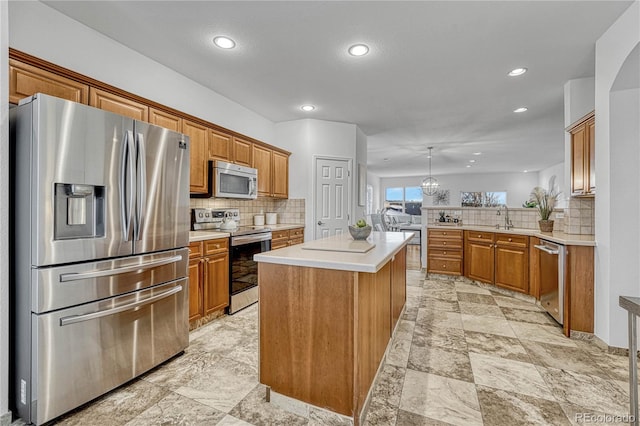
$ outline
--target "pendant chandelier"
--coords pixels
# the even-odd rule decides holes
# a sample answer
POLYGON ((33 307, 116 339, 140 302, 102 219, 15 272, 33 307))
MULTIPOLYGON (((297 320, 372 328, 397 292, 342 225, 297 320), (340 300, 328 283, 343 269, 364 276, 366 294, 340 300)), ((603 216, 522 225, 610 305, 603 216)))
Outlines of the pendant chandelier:
POLYGON ((429 196, 433 196, 437 191, 439 185, 437 179, 433 178, 431 168, 431 162, 432 154, 431 154, 433 147, 428 147, 429 153, 428 157, 429 159, 429 176, 423 180, 421 186, 423 194, 429 196))

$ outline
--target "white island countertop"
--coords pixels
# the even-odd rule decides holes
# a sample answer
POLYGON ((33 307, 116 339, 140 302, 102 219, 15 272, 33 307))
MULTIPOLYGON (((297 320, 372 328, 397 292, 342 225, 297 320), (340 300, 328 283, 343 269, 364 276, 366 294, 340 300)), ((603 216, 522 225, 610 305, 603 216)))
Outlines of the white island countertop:
MULTIPOLYGON (((357 253, 345 251, 354 241, 349 234, 343 234, 271 251, 254 255, 254 261, 260 262, 298 266, 327 269, 375 273, 380 269, 403 247, 413 238, 413 232, 372 232, 366 241, 375 246, 364 253, 357 253)), ((361 245, 365 243, 357 241, 361 245)))

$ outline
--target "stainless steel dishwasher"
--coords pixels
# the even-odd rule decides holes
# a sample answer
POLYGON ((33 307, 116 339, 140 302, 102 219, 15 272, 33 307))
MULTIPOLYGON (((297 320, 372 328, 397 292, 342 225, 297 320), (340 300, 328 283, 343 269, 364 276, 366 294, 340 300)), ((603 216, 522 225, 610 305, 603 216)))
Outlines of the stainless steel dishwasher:
POLYGON ((563 324, 564 304, 564 280, 565 246, 545 240, 541 240, 541 244, 534 247, 540 251, 539 262, 540 290, 540 301, 543 307, 559 324, 563 324))

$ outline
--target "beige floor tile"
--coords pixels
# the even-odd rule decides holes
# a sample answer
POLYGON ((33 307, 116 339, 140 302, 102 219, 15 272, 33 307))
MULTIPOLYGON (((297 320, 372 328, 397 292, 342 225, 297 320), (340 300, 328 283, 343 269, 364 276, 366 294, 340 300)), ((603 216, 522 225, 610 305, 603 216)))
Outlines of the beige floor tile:
POLYGON ((475 384, 412 370, 407 370, 400 403, 400 409, 432 419, 454 424, 467 425, 482 425, 482 417, 476 391, 475 384))
POLYGON ((501 318, 506 319, 500 307, 495 305, 490 305, 478 303, 459 301, 459 305, 461 314, 470 315, 501 318))
POLYGON ((471 331, 483 333, 495 334, 515 338, 516 336, 509 323, 506 319, 488 317, 484 317, 472 315, 461 315, 464 331, 471 331))
POLYGON ((476 384, 503 390, 510 392, 514 392, 538 398, 550 400, 555 400, 551 392, 542 377, 533 364, 501 358, 475 353, 470 353, 469 356, 472 366, 474 379, 476 384))
POLYGON ((576 343, 562 334, 562 329, 557 326, 553 326, 533 324, 514 321, 509 321, 511 327, 519 339, 524 340, 530 340, 539 342, 572 347, 577 347, 576 343))

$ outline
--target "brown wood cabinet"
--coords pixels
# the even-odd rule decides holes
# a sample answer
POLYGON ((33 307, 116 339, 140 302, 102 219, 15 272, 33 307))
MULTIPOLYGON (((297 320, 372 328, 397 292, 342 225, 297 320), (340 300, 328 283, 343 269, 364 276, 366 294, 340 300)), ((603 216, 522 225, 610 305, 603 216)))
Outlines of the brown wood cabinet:
POLYGON ((228 238, 190 243, 189 248, 190 252, 189 273, 190 282, 189 287, 189 321, 193 321, 225 308, 229 305, 229 265, 228 238))
POLYGON ((289 154, 284 153, 274 150, 272 157, 272 174, 273 172, 272 181, 272 196, 276 198, 288 198, 288 185, 289 181, 288 177, 289 163, 289 154))
POLYGON ((149 123, 156 125, 172 130, 176 132, 182 133, 182 118, 159 109, 153 108, 149 108, 149 123))
POLYGON ((392 260, 391 265, 391 327, 392 333, 395 328, 406 302, 406 259, 407 248, 405 245, 399 252, 395 254, 392 260))
POLYGON ((495 285, 505 288, 523 293, 529 293, 529 237, 520 235, 504 234, 496 234, 495 253, 495 285))
POLYGON ((280 230, 272 231, 272 238, 271 249, 273 250, 293 245, 300 244, 304 243, 304 227, 285 230, 280 230))
POLYGON ((563 328, 566 335, 569 336, 571 331, 577 331, 593 333, 594 325, 594 248, 589 246, 566 246, 565 271, 564 315, 563 328))
POLYGON ((581 119, 569 129, 571 136, 571 196, 591 196, 595 195, 595 118, 593 112, 581 119))
POLYGON ((272 180, 273 176, 272 169, 272 157, 273 151, 257 144, 252 144, 252 166, 258 170, 258 196, 271 196, 272 192, 272 180))
POLYGON ((250 167, 252 166, 252 142, 238 137, 234 137, 232 141, 232 161, 233 163, 250 167))
POLYGON ((39 92, 92 106, 184 133, 190 137, 191 193, 196 196, 207 195, 209 191, 208 161, 213 160, 221 160, 252 167, 255 152, 259 153, 257 160, 261 175, 266 177, 259 180, 260 195, 278 198, 288 198, 288 152, 215 125, 201 119, 154 102, 27 54, 10 48, 9 53, 9 101, 13 103, 39 92), (270 159, 265 158, 270 154, 270 159))
POLYGON ((89 96, 89 85, 81 83, 70 78, 65 77, 13 59, 9 59, 9 102, 16 104, 22 99, 37 93, 42 93, 80 103, 88 104, 89 96))
POLYGON ((529 293, 529 237, 515 234, 474 231, 467 230, 464 234, 464 244, 465 276, 478 281, 496 285, 507 289, 525 293, 529 293))
POLYGON ((184 120, 183 125, 183 133, 190 137, 190 192, 193 194, 207 194, 209 190, 208 161, 209 161, 208 152, 208 139, 209 129, 202 125, 188 120, 184 120))
POLYGON ((218 131, 214 130, 210 130, 209 139, 209 158, 213 160, 230 161, 231 157, 231 143, 234 136, 218 131))
POLYGON ((104 90, 92 87, 89 89, 89 105, 108 111, 129 117, 133 119, 148 122, 149 120, 149 107, 144 104, 122 96, 114 94, 104 90))
POLYGON ((429 229, 427 236, 427 272, 451 275, 463 275, 463 230, 450 229, 429 229))

